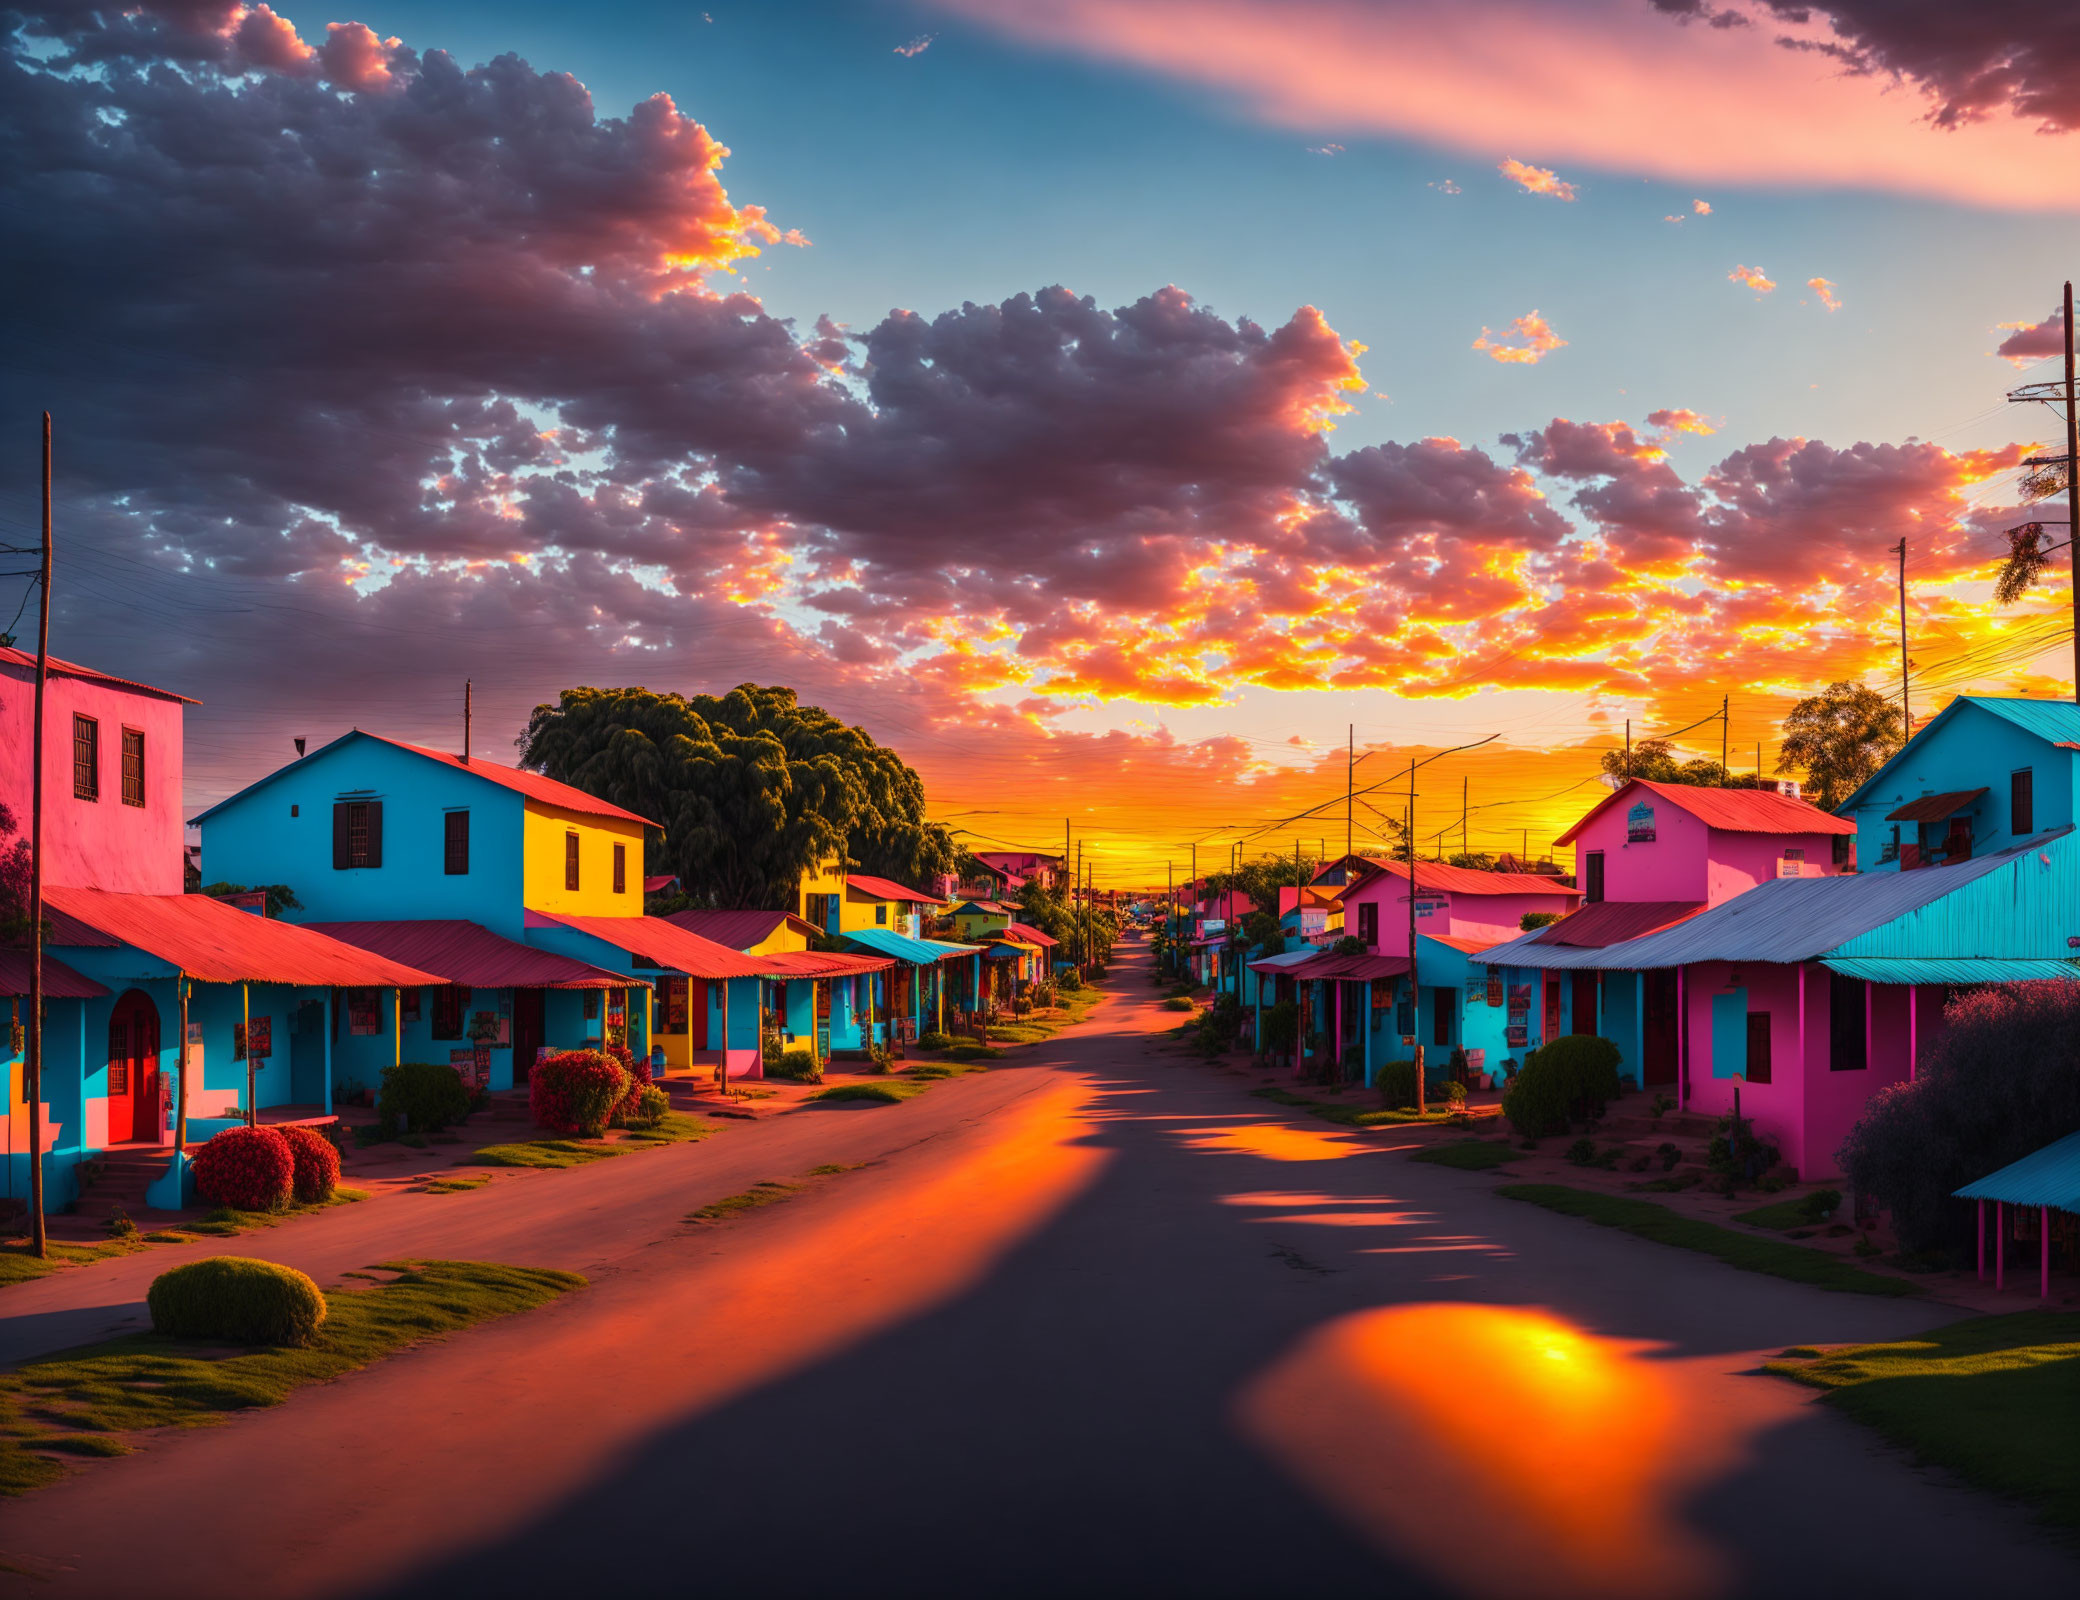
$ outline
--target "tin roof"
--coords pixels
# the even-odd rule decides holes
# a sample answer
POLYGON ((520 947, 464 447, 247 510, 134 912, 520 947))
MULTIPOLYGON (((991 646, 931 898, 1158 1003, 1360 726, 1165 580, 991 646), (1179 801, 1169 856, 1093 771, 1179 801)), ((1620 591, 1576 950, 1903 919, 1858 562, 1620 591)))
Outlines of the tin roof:
POLYGON ((1483 954, 1503 941, 1495 940, 1484 940, 1459 936, 1428 934, 1419 934, 1420 937, 1467 955, 1483 954))
POLYGON ((1393 957, 1371 954, 1336 955, 1330 952, 1316 952, 1304 961, 1296 963, 1284 969, 1285 976, 1306 979, 1360 980, 1405 975, 1412 965, 1407 957, 1393 957))
POLYGON ((910 889, 892 880, 870 875, 848 874, 846 878, 846 888, 857 890, 874 898, 918 904, 936 904, 941 902, 942 897, 910 889))
POLYGON ((2023 1206, 2048 1206, 2070 1212, 2080 1212, 2080 1132, 2075 1132, 1953 1192, 1959 1198, 1990 1199, 2023 1206))
POLYGON ((1976 789, 1924 796, 1906 803, 1885 815, 1885 821, 1930 822, 1944 820, 1969 807, 1989 791, 1983 786, 1976 789))
POLYGON ((1851 834, 1856 826, 1807 801, 1771 790, 1735 789, 1669 783, 1634 778, 1596 804, 1553 843, 1557 846, 1569 845, 1586 826, 1631 793, 1647 791, 1697 818, 1708 827, 1724 831, 1771 834, 1851 834))
POLYGON ((1867 982, 1898 985, 1927 984, 2015 983, 2029 981, 2080 981, 2080 964, 2057 958, 2026 958, 1850 957, 1829 955, 1822 962, 1831 969, 1867 982))
POLYGON ((219 983, 259 982, 314 986, 417 986, 445 982, 440 976, 294 924, 271 920, 234 909, 203 895, 154 895, 52 886, 44 890, 48 903, 73 925, 93 931, 96 945, 108 940, 146 952, 199 981, 219 983))
MULTIPOLYGON (((132 691, 185 704, 201 704, 199 700, 132 680, 126 679, 50 656, 47 661, 49 671, 53 674, 132 691)), ((34 671, 37 659, 35 653, 8 646, 0 646, 0 665, 15 666, 34 671)))
POLYGON ((662 919, 728 948, 741 951, 764 940, 785 925, 806 936, 813 936, 817 930, 805 920, 789 912, 734 909, 687 909, 669 914, 662 919))
POLYGON ((422 921, 367 921, 303 924, 311 930, 402 963, 440 974, 445 982, 475 988, 594 989, 646 985, 642 981, 507 938, 468 920, 426 920, 422 921))
POLYGON ((1845 813, 1858 806, 1923 739, 1966 707, 1975 707, 2009 722, 2057 747, 2074 748, 2080 745, 2080 706, 2069 700, 1960 694, 1918 731, 1904 748, 1897 752, 1842 802, 1837 811, 1845 813))
POLYGON ((1322 952, 1311 949, 1285 952, 1251 961, 1247 964, 1252 971, 1270 971, 1290 976, 1292 967, 1313 959, 1322 952))
MULTIPOLYGON (((1577 897, 1581 892, 1542 875, 1501 873, 1456 867, 1443 863, 1418 861, 1416 865, 1415 885, 1417 889, 1471 895, 1507 895, 1530 894, 1577 897)), ((1408 863, 1364 857, 1366 876, 1384 875, 1408 878, 1408 863)))
POLYGON ((558 914, 528 909, 525 914, 528 926, 559 925, 587 934, 632 955, 643 957, 663 968, 706 980, 765 976, 767 958, 747 956, 662 918, 585 916, 558 914))
POLYGON ((1704 902, 1606 901, 1583 906, 1556 922, 1532 931, 1529 937, 1536 944, 1584 947, 1604 947, 1647 934, 1688 919, 1706 909, 1704 902))
MULTIPOLYGON (((43 994, 48 998, 69 999, 101 998, 113 992, 61 962, 46 951, 42 959, 43 994)), ((26 996, 30 992, 31 960, 28 950, 16 948, 0 948, 0 996, 26 996)))
POLYGON ((785 978, 800 977, 820 978, 845 977, 891 969, 895 964, 892 958, 833 952, 800 951, 796 952, 772 952, 757 958, 768 967, 771 975, 785 978))
POLYGON ((1021 942, 1042 948, 1050 948, 1058 945, 1060 941, 1041 930, 1028 924, 1015 920, 1008 923, 1002 931, 1003 934, 1021 942))
POLYGON ((929 966, 954 957, 980 954, 982 947, 954 944, 912 937, 882 928, 864 928, 842 931, 837 937, 913 965, 929 966))

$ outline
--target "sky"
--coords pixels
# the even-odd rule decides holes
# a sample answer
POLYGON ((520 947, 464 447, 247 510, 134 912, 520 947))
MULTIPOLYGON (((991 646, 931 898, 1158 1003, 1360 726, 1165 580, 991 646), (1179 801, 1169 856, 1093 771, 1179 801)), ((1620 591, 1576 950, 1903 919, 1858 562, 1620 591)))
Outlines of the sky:
MULTIPOLYGON (((2042 0, 1985 5, 1578 0, 1440 7, 1403 0, 978 0, 693 6, 410 3, 331 8, 151 0, 127 14, 51 2, 6 6, 0 198, 11 321, 0 542, 35 540, 37 411, 57 418, 56 652, 191 695, 186 800, 196 810, 350 725, 459 746, 463 680, 474 681, 478 747, 504 745, 535 705, 578 682, 709 693, 743 681, 787 683, 898 749, 924 775, 935 813, 976 846, 1082 840, 1102 883, 1148 883, 1246 851, 1365 847, 1405 804, 1408 760, 1484 738, 1421 769, 1415 811, 1425 848, 1538 849, 1592 802, 1603 750, 1691 724, 1686 750, 1771 769, 1784 712, 1830 680, 1899 692, 1898 540, 1904 537, 1915 720, 1956 692, 2072 693, 2065 557, 2035 596, 1997 609, 1988 579, 2025 507, 2020 464, 2062 425, 2008 391, 2059 371, 2053 305, 2074 263, 2080 16, 2042 0)), ((0 626, 27 587, 0 577, 0 626)))

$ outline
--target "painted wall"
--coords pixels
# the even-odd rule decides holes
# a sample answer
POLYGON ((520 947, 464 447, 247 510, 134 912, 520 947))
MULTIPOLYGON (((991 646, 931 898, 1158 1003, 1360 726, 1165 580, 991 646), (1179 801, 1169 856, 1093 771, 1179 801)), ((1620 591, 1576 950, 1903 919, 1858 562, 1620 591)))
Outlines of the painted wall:
POLYGON ((2033 773, 2033 832, 2042 833, 2074 822, 2075 751, 2064 750, 1981 707, 1967 703, 1936 727, 1923 730, 1887 768, 1849 816, 1858 826, 1858 861, 1863 872, 1899 870, 1897 860, 1883 860, 1897 826, 1904 842, 1916 840, 1916 825, 1887 823, 1884 816, 1906 802, 1924 795, 1986 787, 1988 791, 1965 815, 1972 822, 1975 855, 2005 848, 2017 841, 2010 827, 2010 779, 2013 772, 2026 767, 2033 773))
POLYGON ((641 824, 565 810, 529 798, 524 805, 522 894, 526 908, 564 914, 595 916, 642 916, 643 828, 641 824), (566 888, 566 838, 574 832, 579 838, 579 888, 573 891, 566 888), (625 864, 622 893, 613 891, 612 858, 615 845, 623 847, 625 864))
POLYGON ((1836 875, 1831 834, 1756 834, 1713 829, 1682 808, 1648 791, 1636 791, 1655 812, 1655 840, 1628 841, 1630 801, 1612 804, 1582 829, 1576 840, 1578 869, 1586 883, 1588 856, 1601 851, 1604 861, 1606 901, 1701 901, 1715 905, 1778 875, 1780 861, 1789 850, 1803 851, 1803 876, 1836 875))
MULTIPOLYGON (((1415 926, 1416 935, 1439 935, 1496 942, 1518 936, 1524 915, 1534 912, 1564 912, 1578 903, 1575 896, 1568 892, 1490 895, 1421 890, 1417 899, 1415 926)), ((1369 948, 1382 955, 1407 955, 1409 948, 1409 905, 1405 880, 1394 875, 1377 875, 1344 892, 1344 933, 1355 936, 1362 924, 1361 905, 1378 905, 1378 938, 1369 948)))
MULTIPOLYGON (((299 922, 466 918, 516 941, 523 937, 523 800, 519 793, 379 740, 352 737, 308 756, 227 802, 201 823, 204 880, 289 884, 302 904, 285 919, 299 922), (382 866, 335 869, 332 854, 333 804, 341 799, 380 799, 384 804, 382 866), (444 871, 445 813, 454 808, 470 813, 470 871, 453 877, 444 871)), ((640 852, 633 859, 640 902, 640 852)))
MULTIPOLYGON (((54 885, 159 894, 182 893, 183 706, 179 702, 52 673, 46 689, 45 805, 44 846, 46 880, 54 885), (99 793, 94 801, 74 797, 71 732, 75 713, 95 718, 99 729, 99 793), (145 735, 145 806, 128 806, 122 800, 122 731, 127 724, 145 735)), ((33 785, 34 673, 10 663, 0 666, 0 798, 14 814, 23 838, 29 830, 33 785)))

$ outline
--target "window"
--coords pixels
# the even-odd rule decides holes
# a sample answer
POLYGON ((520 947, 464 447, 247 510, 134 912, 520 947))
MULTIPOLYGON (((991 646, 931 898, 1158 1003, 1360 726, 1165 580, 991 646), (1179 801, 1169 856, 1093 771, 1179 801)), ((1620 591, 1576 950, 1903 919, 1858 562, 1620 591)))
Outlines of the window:
POLYGON ((1852 864, 1852 844, 1857 836, 1848 834, 1838 834, 1832 837, 1832 862, 1838 868, 1849 868, 1852 864))
POLYGON ((2019 838, 2034 833, 2033 802, 2033 769, 2022 769, 2011 773, 2010 812, 2012 834, 2019 838))
POLYGON ((1368 945, 1376 945, 1379 938, 1379 905, 1375 902, 1362 902, 1358 908, 1359 917, 1358 937, 1368 945))
POLYGON ((888 921, 888 905, 884 903, 876 903, 876 925, 885 925, 888 921))
POLYGON ((465 810, 451 810, 444 813, 444 874, 449 875, 467 875, 469 871, 469 812, 465 810))
POLYGON ((122 730, 121 763, 122 804, 142 809, 145 805, 145 735, 142 730, 125 726, 122 730))
POLYGON ((1432 1044, 1438 1047, 1449 1047, 1452 1041, 1452 1007, 1456 991, 1449 989, 1437 989, 1432 991, 1433 1033, 1432 1044))
POLYGON ((431 1037, 436 1040, 460 1040, 464 1034, 464 1019, 471 993, 467 986, 444 985, 434 990, 431 1024, 431 1037))
POLYGON ((382 864, 382 801, 338 801, 333 806, 334 870, 358 868, 379 868, 382 864))
POLYGON ((1770 1013, 1750 1011, 1747 1015, 1747 1041, 1746 1076, 1748 1083, 1769 1084, 1772 1080, 1770 1013))
POLYGON ((1586 853, 1585 903, 1602 903, 1605 898, 1605 852, 1597 851, 1586 853))
POLYGON ((1864 981, 1829 971, 1829 1066, 1832 1071, 1864 1070, 1867 1066, 1867 990, 1864 981))
POLYGON ((626 846, 617 842, 612 848, 612 893, 618 895, 626 893, 626 846))
POLYGON ((565 838, 565 889, 574 892, 580 889, 579 851, 580 847, 579 835, 575 832, 567 832, 565 838))
POLYGON ((73 777, 75 798, 90 801, 98 800, 99 789, 98 768, 98 725, 97 720, 76 714, 73 718, 73 777))
POLYGON ((290 815, 292 819, 296 818, 300 816, 300 806, 297 804, 292 804, 290 808, 290 815))

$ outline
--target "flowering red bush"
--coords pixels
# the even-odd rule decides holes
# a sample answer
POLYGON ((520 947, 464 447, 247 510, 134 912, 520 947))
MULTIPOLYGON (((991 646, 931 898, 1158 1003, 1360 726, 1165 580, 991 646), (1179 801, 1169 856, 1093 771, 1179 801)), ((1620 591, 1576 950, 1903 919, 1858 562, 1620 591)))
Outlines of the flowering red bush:
POLYGON ((332 1142, 310 1127, 298 1125, 283 1125, 276 1130, 288 1144, 294 1164, 293 1189, 296 1200, 308 1204, 321 1202, 331 1198, 337 1186, 341 1170, 339 1151, 332 1142))
POLYGON ((560 1134, 598 1137, 630 1095, 631 1075, 612 1056, 600 1051, 577 1050, 558 1053, 536 1063, 530 1074, 530 1103, 534 1121, 541 1127, 560 1134))
POLYGON ((630 1075, 631 1082, 626 1096, 615 1109, 612 1120, 622 1120, 636 1116, 639 1109, 642 1091, 652 1083, 648 1056, 635 1057, 626 1045, 608 1046, 606 1053, 630 1075))
POLYGON ((217 1134, 195 1151, 191 1162, 199 1196, 218 1205, 253 1211, 272 1211, 287 1203, 293 1193, 296 1164, 290 1145, 281 1130, 271 1127, 230 1128, 217 1134))

